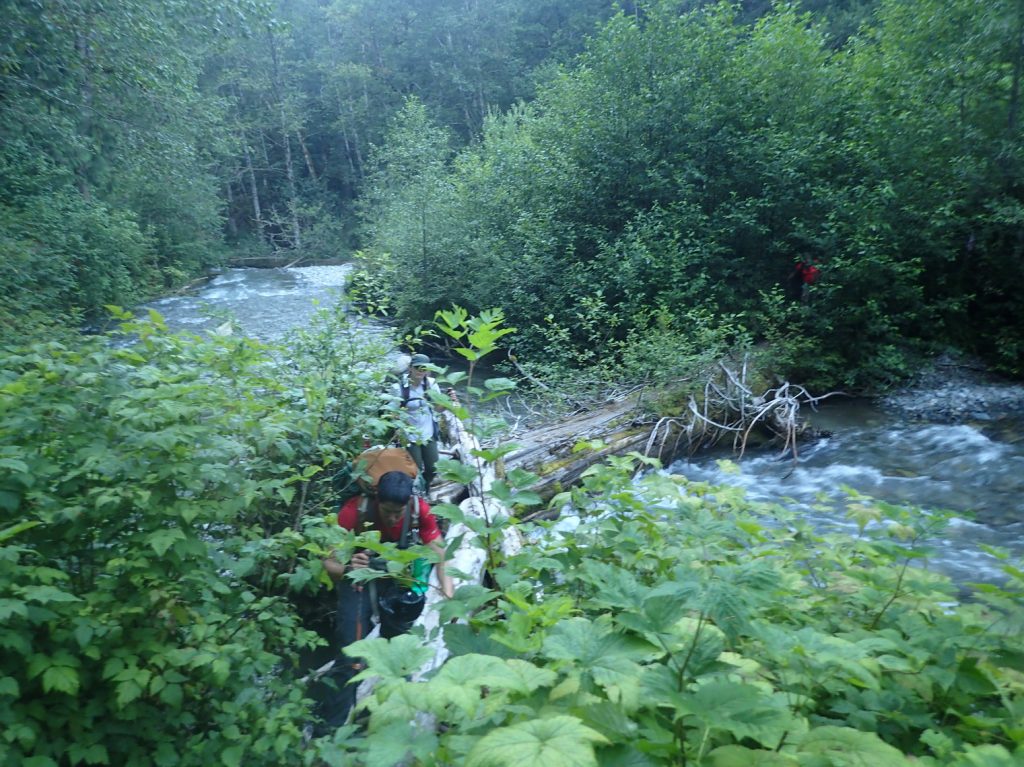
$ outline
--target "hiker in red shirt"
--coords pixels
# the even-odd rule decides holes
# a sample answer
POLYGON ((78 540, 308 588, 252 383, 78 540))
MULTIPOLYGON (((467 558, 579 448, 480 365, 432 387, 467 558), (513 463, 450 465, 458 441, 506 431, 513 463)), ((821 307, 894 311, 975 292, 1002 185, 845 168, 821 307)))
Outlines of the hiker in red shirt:
POLYGON ((816 265, 818 259, 812 259, 810 263, 802 260, 798 261, 790 277, 799 279, 801 301, 806 302, 808 299, 810 286, 814 284, 820 277, 820 270, 816 265))
MULTIPOLYGON (((367 549, 357 549, 346 564, 340 561, 333 554, 323 560, 325 569, 334 583, 337 597, 334 640, 335 664, 329 676, 335 687, 323 704, 323 717, 326 728, 333 729, 344 723, 355 701, 356 685, 348 682, 362 667, 362 663, 341 654, 342 649, 366 636, 371 628, 371 615, 380 626, 380 636, 386 639, 408 632, 422 611, 425 603, 425 585, 409 587, 390 577, 377 578, 369 582, 357 583, 345 576, 348 571, 370 567, 386 573, 386 562, 367 549)), ((425 500, 413 495, 413 477, 403 471, 390 471, 381 475, 375 485, 376 493, 365 491, 347 500, 338 512, 338 525, 357 534, 370 530, 379 531, 381 542, 392 542, 403 548, 421 542, 443 556, 437 565, 438 582, 445 597, 452 597, 453 585, 445 571, 443 539, 436 518, 425 500)))

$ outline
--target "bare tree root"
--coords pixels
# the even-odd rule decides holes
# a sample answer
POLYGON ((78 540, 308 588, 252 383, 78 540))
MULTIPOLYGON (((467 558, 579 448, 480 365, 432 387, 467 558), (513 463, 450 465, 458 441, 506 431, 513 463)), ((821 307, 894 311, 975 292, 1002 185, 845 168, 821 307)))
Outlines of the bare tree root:
POLYGON ((791 454, 794 464, 799 458, 799 438, 807 426, 800 414, 803 406, 816 410, 818 404, 829 397, 844 393, 834 392, 814 397, 804 387, 785 382, 758 395, 754 394, 747 382, 748 366, 746 358, 738 372, 731 369, 724 363, 719 363, 721 378, 709 377, 704 386, 702 400, 699 404, 691 394, 685 415, 674 417, 663 417, 654 425, 646 444, 645 455, 662 455, 671 434, 677 434, 673 452, 685 436, 689 454, 693 455, 699 449, 713 446, 727 435, 731 435, 733 449, 742 458, 755 427, 763 428, 782 443, 780 458, 791 454))

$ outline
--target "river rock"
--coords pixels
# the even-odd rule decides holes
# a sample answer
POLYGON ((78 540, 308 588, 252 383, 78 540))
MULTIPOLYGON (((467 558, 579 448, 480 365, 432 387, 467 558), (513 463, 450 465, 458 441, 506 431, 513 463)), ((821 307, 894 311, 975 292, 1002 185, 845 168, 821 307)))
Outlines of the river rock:
POLYGON ((989 371, 978 361, 945 353, 927 367, 909 386, 881 398, 880 403, 884 408, 910 419, 941 423, 986 422, 996 419, 1011 417, 1024 417, 1024 385, 1003 379, 989 371))

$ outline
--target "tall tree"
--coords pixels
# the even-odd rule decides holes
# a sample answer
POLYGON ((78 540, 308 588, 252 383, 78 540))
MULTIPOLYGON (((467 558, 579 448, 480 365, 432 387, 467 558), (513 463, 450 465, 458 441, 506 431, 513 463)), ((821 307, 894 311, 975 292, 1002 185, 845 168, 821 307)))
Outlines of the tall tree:
POLYGON ((0 36, 0 160, 7 171, 2 220, 5 248, 16 267, 12 293, 23 308, 94 312, 104 303, 124 302, 161 285, 175 282, 213 259, 220 239, 218 182, 210 172, 212 161, 223 149, 220 106, 197 88, 200 63, 215 45, 258 12, 257 3, 169 2, 146 0, 35 3, 11 0, 0 36), (39 288, 35 299, 17 289, 20 284, 39 288))
POLYGON ((448 273, 457 264, 472 265, 474 285, 446 282, 437 301, 468 301, 473 308, 501 304, 521 330, 521 342, 535 352, 578 354, 624 343, 654 320, 684 335, 693 309, 729 317, 744 313, 750 327, 777 335, 777 323, 801 345, 804 370, 846 371, 852 381, 887 381, 906 372, 913 344, 953 339, 988 351, 1009 368, 1020 366, 1020 299, 1009 287, 1021 279, 1019 151, 1020 10, 1016 3, 991 4, 982 15, 968 2, 928 6, 926 14, 895 1, 881 4, 877 28, 865 30, 842 51, 816 18, 783 6, 746 28, 730 6, 706 7, 680 15, 677 2, 652 3, 641 14, 620 14, 603 27, 575 68, 546 86, 533 106, 487 123, 483 141, 463 151, 453 166, 446 247, 433 250, 430 272, 448 273), (821 258, 823 277, 812 304, 780 305, 795 262, 821 258))

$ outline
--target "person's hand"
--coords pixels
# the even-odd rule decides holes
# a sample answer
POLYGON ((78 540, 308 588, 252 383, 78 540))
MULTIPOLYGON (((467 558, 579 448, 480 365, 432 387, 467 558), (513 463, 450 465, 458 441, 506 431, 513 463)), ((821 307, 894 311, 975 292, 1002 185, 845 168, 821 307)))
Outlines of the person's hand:
POLYGON ((350 563, 350 567, 355 569, 368 567, 370 558, 368 552, 364 550, 360 550, 353 554, 350 563))

